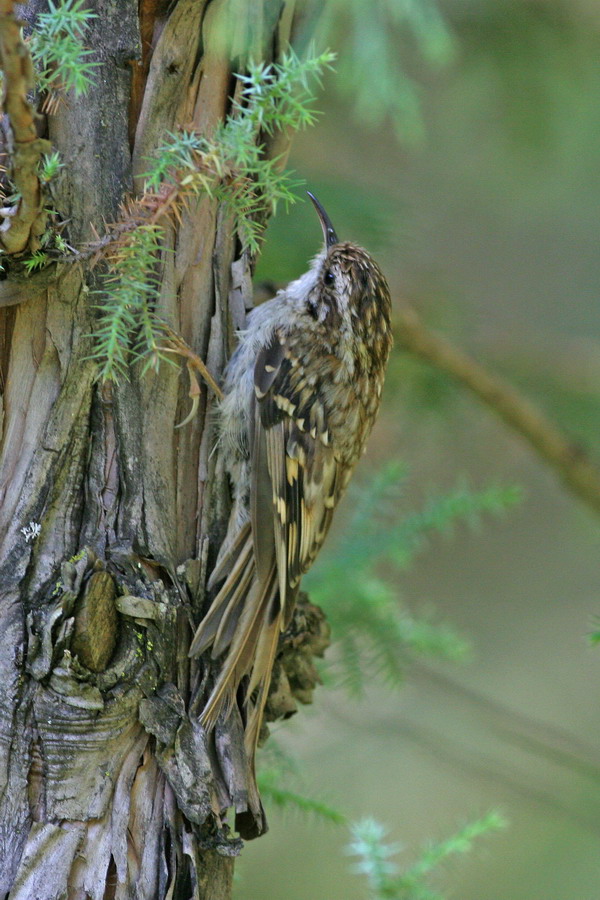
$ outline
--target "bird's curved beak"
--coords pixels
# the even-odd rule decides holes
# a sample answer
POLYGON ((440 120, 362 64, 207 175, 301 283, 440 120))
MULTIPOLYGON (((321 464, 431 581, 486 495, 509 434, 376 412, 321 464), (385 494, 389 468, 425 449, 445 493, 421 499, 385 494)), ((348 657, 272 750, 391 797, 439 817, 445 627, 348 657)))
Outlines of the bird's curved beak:
POLYGON ((338 242, 338 237, 329 217, 322 205, 310 191, 306 191, 316 209, 321 225, 325 242, 327 249, 338 242))

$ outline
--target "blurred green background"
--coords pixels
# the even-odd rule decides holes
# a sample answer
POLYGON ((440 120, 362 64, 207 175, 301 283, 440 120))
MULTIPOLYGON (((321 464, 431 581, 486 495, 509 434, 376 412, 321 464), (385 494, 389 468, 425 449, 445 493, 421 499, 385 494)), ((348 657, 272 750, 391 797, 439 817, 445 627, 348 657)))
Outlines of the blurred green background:
MULTIPOLYGON (((410 861, 424 841, 448 835, 457 825, 495 806, 502 809, 511 827, 479 842, 471 855, 446 870, 441 885, 460 900, 593 900, 600 897, 600 701, 600 652, 587 641, 600 613, 598 519, 564 491, 526 444, 465 392, 397 351, 392 362, 383 409, 358 478, 363 481, 387 459, 400 458, 410 469, 402 506, 414 511, 433 493, 451 490, 464 475, 472 486, 519 483, 525 492, 523 504, 475 531, 459 526, 450 537, 433 537, 397 585, 405 606, 416 612, 433 604, 441 617, 471 640, 473 651, 468 663, 408 666, 401 691, 374 683, 361 701, 329 688, 317 691, 314 707, 273 729, 278 742, 296 755, 304 769, 306 793, 331 802, 353 818, 372 814, 406 847, 398 861, 410 861)), ((427 321, 523 389, 591 451, 600 454, 600 329, 598 227, 600 201, 600 5, 596 0, 447 0, 439 5, 455 41, 454 57, 433 67, 408 39, 397 47, 420 98, 424 137, 400 142, 391 122, 372 129, 356 120, 352 95, 340 100, 333 75, 327 77, 319 125, 296 138, 290 164, 324 203, 340 235, 367 245, 384 267, 395 298, 409 298, 427 321)), ((248 846, 238 865, 237 900, 364 900, 368 891, 341 850, 349 838, 345 829, 271 810, 269 835, 248 846)), ((319 245, 319 228, 308 203, 272 220, 257 278, 284 281, 300 274, 319 245)), ((345 66, 352 65, 351 49, 339 40, 345 66)), ((343 532, 348 503, 338 512, 336 529, 343 532)))

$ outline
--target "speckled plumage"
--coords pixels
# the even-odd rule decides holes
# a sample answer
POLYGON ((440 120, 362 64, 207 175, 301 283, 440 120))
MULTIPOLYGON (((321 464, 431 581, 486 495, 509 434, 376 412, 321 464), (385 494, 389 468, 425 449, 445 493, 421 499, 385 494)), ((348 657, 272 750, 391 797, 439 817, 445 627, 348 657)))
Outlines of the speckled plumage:
POLYGON ((241 680, 248 675, 246 742, 251 757, 256 746, 279 636, 289 622, 301 577, 313 562, 325 538, 335 508, 362 453, 377 413, 391 341, 389 290, 380 269, 367 252, 353 243, 339 242, 323 208, 316 202, 326 241, 325 249, 315 258, 308 272, 249 314, 247 327, 226 370, 220 413, 220 448, 234 488, 234 504, 227 535, 208 586, 221 586, 194 639, 190 652, 193 656, 212 646, 213 658, 225 653, 223 665, 201 719, 206 727, 212 727, 221 712, 229 712, 241 680))

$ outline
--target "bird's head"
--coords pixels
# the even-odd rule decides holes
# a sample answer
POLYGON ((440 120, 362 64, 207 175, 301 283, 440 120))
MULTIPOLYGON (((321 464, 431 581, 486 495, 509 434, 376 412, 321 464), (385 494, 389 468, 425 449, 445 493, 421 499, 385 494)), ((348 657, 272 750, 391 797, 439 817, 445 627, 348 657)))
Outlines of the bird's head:
POLYGON ((356 244, 339 240, 335 229, 325 209, 313 194, 307 192, 317 212, 322 227, 325 247, 315 260, 311 272, 312 278, 304 297, 308 311, 315 320, 323 322, 329 329, 350 333, 369 342, 383 332, 390 332, 390 297, 388 285, 378 265, 366 250, 356 244))

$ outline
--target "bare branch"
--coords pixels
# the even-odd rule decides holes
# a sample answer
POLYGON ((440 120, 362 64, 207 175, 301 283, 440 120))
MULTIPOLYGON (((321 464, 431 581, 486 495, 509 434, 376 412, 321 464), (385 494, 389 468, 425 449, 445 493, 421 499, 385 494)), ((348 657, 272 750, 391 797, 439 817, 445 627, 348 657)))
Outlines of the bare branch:
POLYGON ((412 308, 403 305, 395 323, 396 340, 400 346, 425 360, 471 390, 475 395, 499 415, 504 422, 524 437, 543 460, 557 472, 566 486, 596 512, 600 514, 600 468, 588 459, 582 448, 571 440, 533 404, 502 378, 489 372, 481 365, 444 338, 429 331, 412 308))
POLYGON ((36 168, 42 155, 52 147, 49 142, 38 137, 35 125, 35 111, 27 98, 27 91, 33 87, 33 66, 28 49, 21 37, 21 23, 14 17, 14 0, 0 0, 0 55, 4 78, 4 110, 8 115, 13 134, 12 179, 19 198, 11 210, 1 210, 5 220, 0 227, 0 244, 6 253, 13 254, 29 249, 33 252, 39 247, 39 239, 45 228, 46 215, 44 211, 41 187, 36 168))

